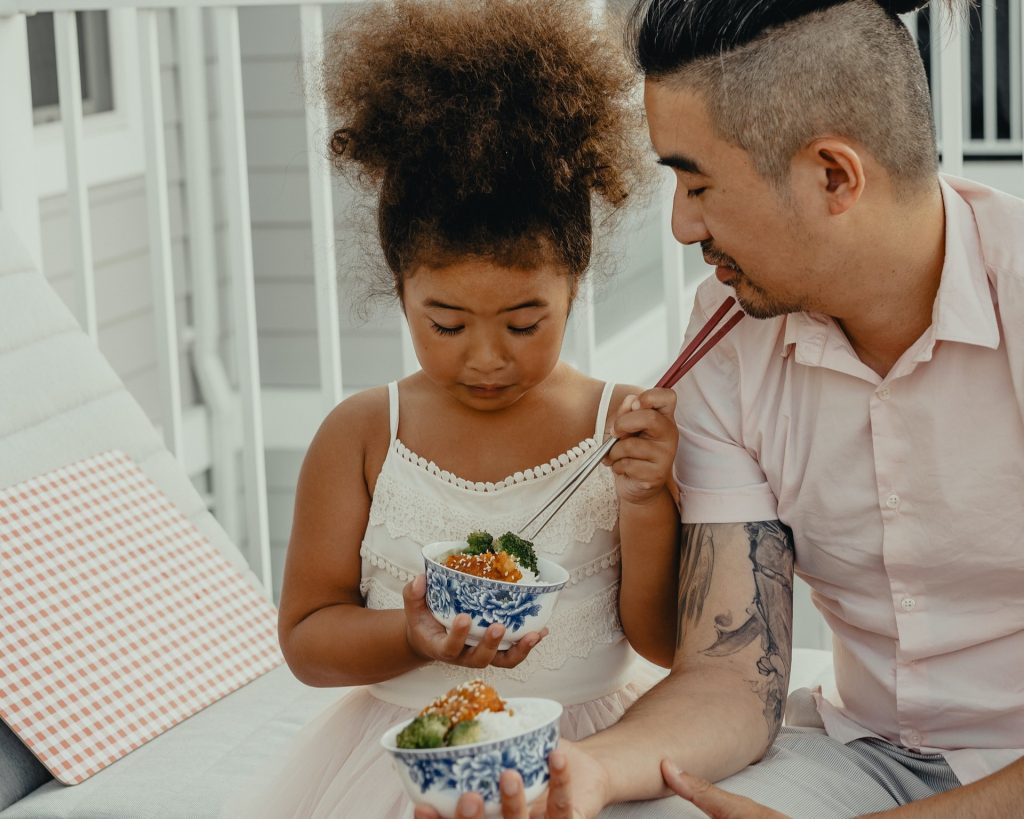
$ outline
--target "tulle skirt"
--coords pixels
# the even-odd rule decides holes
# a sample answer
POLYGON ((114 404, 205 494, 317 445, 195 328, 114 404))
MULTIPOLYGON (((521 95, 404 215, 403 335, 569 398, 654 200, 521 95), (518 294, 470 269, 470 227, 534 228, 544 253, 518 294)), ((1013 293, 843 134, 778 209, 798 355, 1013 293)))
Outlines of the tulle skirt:
MULTIPOLYGON (((379 700, 362 687, 346 690, 337 701, 297 734, 285 758, 258 778, 253 792, 228 804, 221 813, 222 819, 402 819, 412 816, 412 807, 387 754, 377 742, 386 729, 414 715, 414 711, 379 700)), ((565 707, 560 727, 562 737, 571 740, 580 740, 617 722, 628 708, 665 673, 639 662, 636 680, 603 698, 565 707)))

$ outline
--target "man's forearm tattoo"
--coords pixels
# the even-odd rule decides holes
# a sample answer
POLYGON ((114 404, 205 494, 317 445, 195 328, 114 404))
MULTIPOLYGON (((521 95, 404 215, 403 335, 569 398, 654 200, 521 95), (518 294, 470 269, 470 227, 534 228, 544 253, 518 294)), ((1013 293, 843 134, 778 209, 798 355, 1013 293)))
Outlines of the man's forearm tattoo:
MULTIPOLYGON (((762 652, 756 663, 758 676, 752 680, 754 689, 764 703, 764 716, 773 734, 781 724, 784 711, 792 644, 792 582, 794 559, 794 544, 791 530, 779 521, 744 523, 754 578, 755 590, 751 605, 746 609, 747 619, 736 628, 731 628, 733 621, 731 613, 718 614, 715 618, 716 640, 701 653, 711 656, 725 656, 737 653, 760 637, 762 652)), ((707 525, 689 525, 686 535, 680 574, 677 645, 682 643, 685 626, 701 619, 709 590, 715 561, 714 527, 707 525)))

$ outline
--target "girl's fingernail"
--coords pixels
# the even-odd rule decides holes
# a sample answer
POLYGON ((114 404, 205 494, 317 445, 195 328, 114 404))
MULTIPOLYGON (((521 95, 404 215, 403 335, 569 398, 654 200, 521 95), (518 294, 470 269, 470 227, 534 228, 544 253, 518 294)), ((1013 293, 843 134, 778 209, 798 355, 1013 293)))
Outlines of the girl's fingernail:
POLYGON ((550 764, 551 768, 557 771, 562 771, 566 766, 566 760, 563 754, 557 753, 552 753, 550 760, 550 764))
POLYGON ((634 400, 631 406, 631 407, 633 411, 637 411, 641 409, 641 405, 639 401, 638 400, 634 400))
POLYGON ((507 796, 515 796, 519 791, 519 783, 516 777, 510 776, 505 776, 501 782, 501 788, 503 793, 507 796))

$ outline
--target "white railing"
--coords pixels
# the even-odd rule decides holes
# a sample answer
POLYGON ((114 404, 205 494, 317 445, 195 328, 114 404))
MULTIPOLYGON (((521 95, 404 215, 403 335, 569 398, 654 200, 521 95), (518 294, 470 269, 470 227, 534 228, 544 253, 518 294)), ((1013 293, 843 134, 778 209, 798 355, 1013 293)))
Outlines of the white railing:
MULTIPOLYGON (((189 334, 191 359, 209 420, 214 505, 219 519, 233 536, 241 529, 235 505, 239 481, 244 488, 248 559, 269 590, 272 586, 268 533, 264 435, 258 354, 252 243, 238 18, 240 6, 295 6, 301 20, 303 66, 316 65, 323 50, 323 6, 291 0, 206 0, 199 6, 172 0, 117 2, 110 0, 0 0, 0 177, 0 207, 41 261, 39 209, 31 162, 33 130, 25 24, 27 13, 54 12, 76 288, 74 309, 84 328, 96 338, 96 302, 87 187, 82 169, 82 116, 75 11, 102 10, 129 20, 138 33, 138 73, 142 81, 141 99, 155 327, 163 395, 159 421, 169 448, 181 457, 184 443, 169 215, 156 11, 173 10, 179 33, 177 60, 181 78, 182 132, 188 205, 189 264, 194 290, 194 325, 189 334), (209 71, 215 72, 221 122, 219 132, 235 344, 239 390, 233 390, 220 355, 213 175, 211 168, 206 82, 209 71), (207 67, 204 46, 205 8, 214 24, 217 63, 207 67), (239 440, 245 459, 240 482, 234 466, 239 440), (241 436, 237 431, 236 413, 241 412, 241 436)), ((1021 149, 1021 65, 1022 19, 1019 0, 1011 0, 1010 75, 1012 132, 1008 139, 996 139, 995 0, 981 0, 984 39, 985 139, 972 139, 962 113, 969 108, 966 32, 940 26, 940 14, 932 14, 931 65, 935 75, 937 120, 943 151, 943 169, 960 174, 965 151, 1021 149)), ((320 411, 333 407, 343 394, 331 174, 322 146, 326 144, 327 121, 322 101, 306 99, 305 108, 320 381, 320 411)), ((707 271, 700 262, 684 266, 685 251, 672 240, 669 228, 671 201, 668 195, 660 199, 662 300, 635 324, 655 333, 644 357, 655 372, 662 361, 675 355, 697 283, 707 271)), ((576 363, 588 371, 604 372, 613 367, 610 356, 630 350, 622 337, 598 344, 593 303, 582 299, 567 350, 576 363)), ((403 360, 408 371, 416 366, 406 335, 403 360)), ((596 13, 604 6, 592 1, 596 13)))

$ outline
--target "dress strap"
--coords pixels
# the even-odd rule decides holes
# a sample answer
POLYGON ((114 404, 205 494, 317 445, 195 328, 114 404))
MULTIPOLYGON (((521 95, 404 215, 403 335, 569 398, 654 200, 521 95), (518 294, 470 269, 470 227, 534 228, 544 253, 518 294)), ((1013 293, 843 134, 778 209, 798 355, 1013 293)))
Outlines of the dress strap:
POLYGON ((390 445, 394 445, 397 437, 399 418, 399 398, 397 381, 388 382, 390 433, 390 445))
POLYGON ((599 444, 604 440, 610 401, 616 385, 611 382, 606 382, 604 386, 600 400, 599 405, 595 430, 595 439, 599 444))

